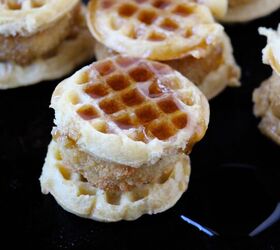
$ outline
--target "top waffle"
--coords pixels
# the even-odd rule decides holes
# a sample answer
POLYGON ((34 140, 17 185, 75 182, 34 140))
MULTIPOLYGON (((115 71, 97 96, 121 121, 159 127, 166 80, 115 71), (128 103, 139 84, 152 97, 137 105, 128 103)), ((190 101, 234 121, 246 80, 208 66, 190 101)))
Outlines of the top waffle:
POLYGON ((199 58, 205 55, 208 44, 213 44, 221 36, 222 27, 215 22, 209 10, 206 6, 189 1, 183 0, 93 0, 89 2, 88 23, 91 31, 97 40, 112 49, 121 54, 127 54, 131 56, 146 58, 162 61, 181 58, 188 55, 199 58))
POLYGON ((137 167, 148 163, 152 164, 165 155, 175 153, 179 150, 190 150, 193 145, 202 138, 208 125, 209 117, 209 109, 207 100, 195 86, 180 74, 168 66, 155 62, 127 57, 118 56, 97 62, 82 69, 68 79, 59 84, 53 95, 52 106, 55 110, 57 127, 59 132, 71 138, 81 149, 97 158, 116 163, 137 167))
POLYGON ((23 35, 29 35, 47 27, 64 15, 74 7, 80 0, 0 0, 0 35, 14 35, 18 34, 23 35))
POLYGON ((271 29, 260 28, 259 30, 260 34, 267 36, 268 40, 268 43, 266 47, 264 48, 263 53, 263 59, 264 63, 269 64, 270 64, 275 71, 279 74, 280 74, 280 26, 279 24, 278 31, 275 31, 271 29))

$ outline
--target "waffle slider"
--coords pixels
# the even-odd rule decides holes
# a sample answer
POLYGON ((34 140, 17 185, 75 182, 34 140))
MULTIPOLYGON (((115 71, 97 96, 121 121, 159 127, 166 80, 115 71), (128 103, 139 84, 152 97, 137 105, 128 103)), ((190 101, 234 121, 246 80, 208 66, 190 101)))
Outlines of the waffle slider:
POLYGON ((187 187, 190 171, 189 158, 183 152, 189 152, 195 143, 202 139, 208 126, 209 118, 209 107, 206 98, 191 82, 167 65, 143 59, 121 56, 116 56, 92 64, 78 71, 71 77, 59 84, 53 94, 51 106, 55 109, 55 120, 56 126, 53 131, 53 141, 50 146, 41 178, 42 192, 53 194, 59 203, 68 210, 76 214, 93 219, 105 221, 128 220, 135 219, 145 213, 151 214, 163 211, 174 205, 187 187), (86 190, 93 190, 93 197, 86 191, 84 198, 79 196, 79 185, 87 186, 86 190), (112 202, 107 206, 109 197, 114 197, 112 202), (138 197, 135 201, 130 195, 138 197), (83 204, 85 198, 89 203, 83 204), (59 192, 65 190, 64 194, 59 192))
POLYGON ((79 64, 90 59, 93 55, 93 40, 90 36, 84 21, 84 11, 78 0, 13 0, 0 0, 0 89, 11 88, 33 84, 45 80, 55 79, 63 76, 71 71, 79 64))
POLYGON ((96 45, 96 56, 98 60, 103 59, 114 54, 122 54, 156 60, 168 64, 188 78, 202 89, 204 93, 209 99, 215 96, 223 90, 227 85, 232 86, 239 86, 240 71, 234 60, 232 53, 232 48, 229 39, 223 31, 223 27, 215 22, 208 8, 193 1, 147 0, 143 1, 125 0, 118 1, 110 0, 93 0, 89 2, 88 11, 88 25, 91 32, 98 42, 96 45))

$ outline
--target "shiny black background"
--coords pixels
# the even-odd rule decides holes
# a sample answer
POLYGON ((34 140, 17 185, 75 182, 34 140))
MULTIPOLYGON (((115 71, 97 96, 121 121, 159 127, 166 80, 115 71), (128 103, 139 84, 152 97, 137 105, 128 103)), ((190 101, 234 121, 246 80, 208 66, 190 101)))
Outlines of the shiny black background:
POLYGON ((51 94, 59 81, 45 82, 34 86, 0 92, 0 162, 1 172, 0 177, 1 199, 0 205, 1 211, 2 244, 7 241, 10 249, 14 246, 38 249, 128 249, 153 247, 157 249, 167 246, 178 249, 245 249, 280 250, 280 226, 279 222, 257 236, 252 238, 247 235, 268 217, 280 200, 280 148, 261 134, 257 128, 258 120, 252 115, 252 90, 271 74, 271 69, 261 63, 261 50, 265 45, 266 39, 258 35, 257 30, 258 26, 275 27, 280 20, 279 11, 268 17, 245 24, 226 26, 226 30, 232 39, 236 58, 242 69, 242 88, 228 89, 210 102, 211 106, 211 122, 206 137, 195 148, 191 156, 192 162, 192 174, 189 189, 174 207, 166 212, 152 216, 146 215, 135 221, 106 224, 79 218, 64 211, 50 195, 46 196, 42 195, 38 181, 49 141, 54 113, 49 107, 51 94), (217 232, 220 236, 210 237, 182 220, 181 215, 186 216, 201 224, 217 232))

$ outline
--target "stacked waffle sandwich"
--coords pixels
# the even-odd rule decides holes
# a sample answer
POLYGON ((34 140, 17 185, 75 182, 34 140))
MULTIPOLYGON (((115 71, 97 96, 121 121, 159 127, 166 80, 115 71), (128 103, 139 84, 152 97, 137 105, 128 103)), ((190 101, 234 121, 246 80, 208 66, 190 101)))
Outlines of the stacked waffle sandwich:
POLYGON ((259 127, 262 132, 280 145, 280 25, 277 32, 270 29, 260 28, 260 33, 267 36, 268 40, 268 44, 263 51, 263 59, 264 63, 271 65, 273 69, 273 75, 269 79, 262 83, 260 87, 254 91, 253 98, 255 104, 254 111, 255 115, 262 118, 259 127))
POLYGON ((53 140, 50 145, 40 181, 44 193, 51 193, 65 209, 80 216, 102 221, 133 220, 146 213, 150 214, 161 212, 173 206, 187 188, 190 174, 190 166, 189 157, 184 153, 189 153, 195 143, 202 139, 208 126, 209 116, 209 108, 207 100, 197 87, 178 72, 163 64, 144 59, 122 56, 116 56, 92 64, 80 70, 70 77, 59 84, 53 94, 51 105, 55 111, 55 120, 56 126, 53 130, 53 140))
MULTIPOLYGON (((196 84, 209 99, 215 96, 219 93, 227 86, 239 86, 240 71, 232 55, 232 48, 230 42, 221 25, 216 23, 210 11, 205 5, 196 3, 198 1, 172 0, 145 0, 141 1, 129 0, 93 0, 89 2, 87 19, 90 30, 97 41, 96 46, 96 55, 97 59, 102 59, 117 54, 124 54, 130 56, 139 57, 162 62, 167 64, 177 70, 196 84)), ((214 1, 204 1, 205 4, 212 5, 212 10, 218 12, 222 12, 223 8, 219 4, 213 5, 214 1)))
POLYGON ((58 78, 68 73, 79 64, 89 59, 93 56, 93 40, 90 35, 85 24, 84 17, 84 11, 79 0, 0 0, 0 88, 10 88, 28 85, 42 81, 58 78))

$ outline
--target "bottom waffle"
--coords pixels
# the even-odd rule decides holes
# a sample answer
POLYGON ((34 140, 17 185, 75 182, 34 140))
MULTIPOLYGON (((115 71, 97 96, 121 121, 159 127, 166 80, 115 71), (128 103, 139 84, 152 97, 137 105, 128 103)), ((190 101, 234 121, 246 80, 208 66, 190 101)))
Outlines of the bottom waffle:
MULTIPOLYGON (((217 95, 221 92, 228 86, 239 86, 240 70, 236 63, 232 53, 233 53, 232 46, 230 40, 226 34, 224 34, 221 45, 216 48, 211 49, 215 51, 210 51, 209 55, 204 58, 199 59, 195 59, 191 57, 187 57, 182 59, 167 61, 162 62, 166 63, 176 70, 182 74, 197 85, 208 99, 211 99, 217 95)), ((96 41, 95 49, 96 59, 101 60, 116 54, 114 51, 97 42, 96 41)))
POLYGON ((227 22, 244 22, 248 21, 264 16, 268 15, 280 7, 280 1, 278 0, 251 0, 246 3, 245 3, 238 5, 232 6, 234 7, 229 8, 228 12, 226 16, 222 18, 222 21, 227 22))
POLYGON ((273 140, 280 145, 280 77, 275 72, 272 77, 265 81, 259 88, 254 91, 253 98, 254 103, 255 101, 254 111, 255 115, 262 118, 259 127, 263 134, 264 134, 273 140))
POLYGON ((76 38, 67 40, 63 42, 59 48, 57 53, 51 57, 39 59, 35 61, 29 65, 25 66, 21 66, 11 62, 0 62, 0 89, 5 89, 18 87, 30 85, 37 83, 44 80, 50 80, 54 79, 59 78, 69 73, 76 67, 83 62, 93 57, 94 51, 93 47, 94 41, 93 39, 87 30, 85 30, 80 32, 76 38))
POLYGON ((55 142, 53 140, 49 146, 48 152, 42 174, 40 180, 43 194, 51 193, 62 207, 68 211, 79 216, 99 221, 112 222, 122 220, 134 220, 144 214, 153 214, 165 211, 174 205, 185 191, 188 185, 190 173, 190 164, 189 157, 182 154, 178 155, 178 161, 174 164, 174 168, 168 179, 163 183, 156 183, 144 185, 140 188, 134 189, 129 192, 107 192, 103 190, 95 188, 86 181, 82 176, 63 165, 60 153, 55 142))

